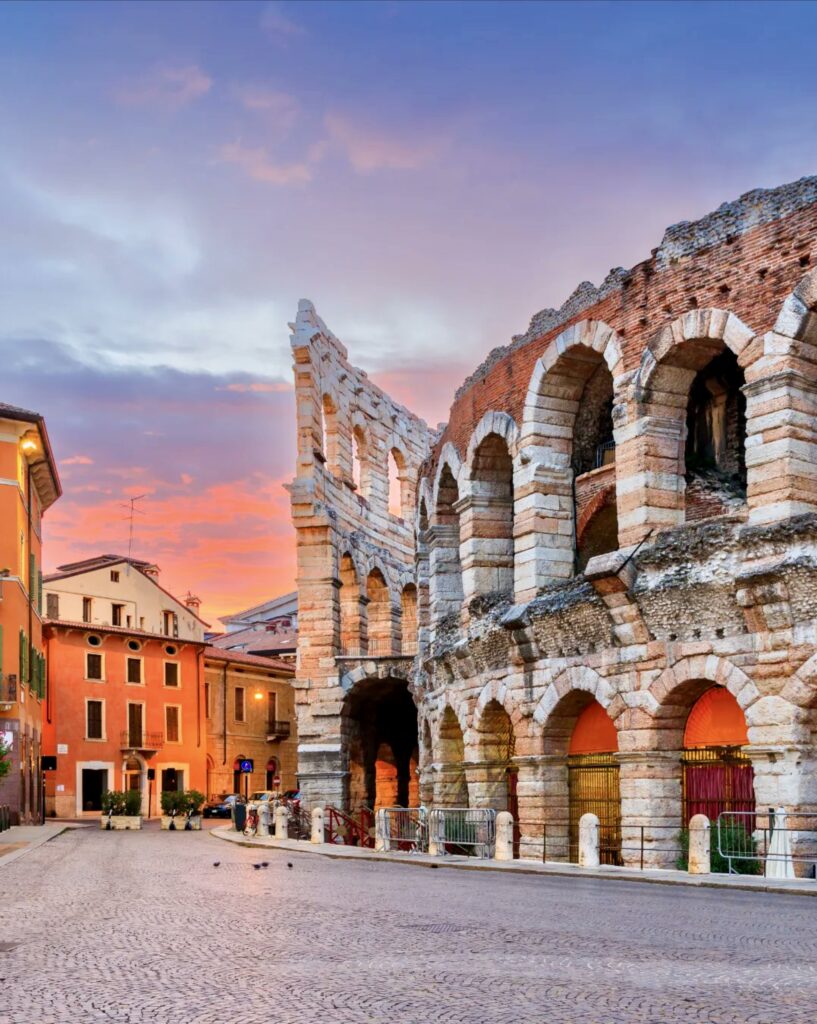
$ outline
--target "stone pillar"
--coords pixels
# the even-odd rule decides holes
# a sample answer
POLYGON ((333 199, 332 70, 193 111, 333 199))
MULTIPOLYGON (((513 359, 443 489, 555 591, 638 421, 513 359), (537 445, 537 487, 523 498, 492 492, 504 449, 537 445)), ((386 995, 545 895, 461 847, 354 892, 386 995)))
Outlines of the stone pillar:
POLYGON ((632 751, 618 753, 617 758, 620 768, 621 824, 623 862, 625 866, 641 867, 641 843, 643 834, 643 867, 648 868, 673 868, 680 850, 679 839, 682 821, 681 751, 632 751))
POLYGON ((389 848, 388 827, 388 819, 385 811, 383 809, 376 811, 375 818, 375 852, 387 852, 389 848))
POLYGON ((261 801, 258 807, 258 826, 257 835, 264 837, 268 837, 270 833, 270 806, 269 801, 261 801))
POLYGON ((689 825, 689 839, 688 872, 692 874, 708 874, 711 870, 711 833, 709 820, 705 814, 696 814, 691 819, 689 825))
POLYGON ((498 814, 496 820, 496 830, 495 859, 498 861, 509 861, 513 860, 513 844, 514 820, 512 816, 509 812, 503 811, 498 814))
POLYGON ((275 839, 285 839, 289 836, 287 826, 289 814, 285 805, 279 805, 275 810, 275 820, 274 824, 275 830, 275 839))
POLYGON ((686 427, 683 415, 642 415, 636 407, 630 414, 635 418, 615 430, 617 509, 620 548, 640 543, 649 533, 684 523, 685 515, 684 445, 686 436, 686 427))
POLYGON ((586 813, 580 817, 579 826, 579 848, 578 859, 580 867, 594 868, 598 867, 600 863, 599 847, 600 839, 600 824, 599 819, 595 814, 586 813))
POLYGON ((459 613, 463 603, 462 576, 459 552, 459 523, 441 523, 429 527, 430 592, 431 634, 433 638, 437 623, 446 616, 459 613))
POLYGON ((492 808, 498 812, 507 810, 508 802, 508 787, 507 774, 508 762, 472 761, 464 763, 469 796, 468 805, 474 808, 492 808))
POLYGON ((746 435, 747 492, 750 525, 781 521, 817 509, 817 383, 793 368, 779 368, 775 371, 764 365, 762 377, 749 381, 742 389, 746 397, 746 435))
POLYGON ((533 462, 515 473, 514 531, 515 543, 514 568, 514 593, 516 602, 525 602, 534 598, 542 586, 572 577, 574 570, 574 515, 572 485, 572 470, 538 462, 533 462))
POLYGON ((320 804, 343 808, 347 797, 349 776, 340 741, 298 744, 298 768, 297 777, 303 803, 308 806, 314 806, 320 804))
MULTIPOLYGON (((499 592, 508 593, 512 591, 514 582, 513 555, 513 524, 511 520, 511 509, 506 501, 491 494, 469 494, 455 504, 455 511, 460 515, 460 548, 462 571, 463 602, 466 607, 471 600, 478 595, 499 592)), ((473 488, 497 485, 472 481, 473 488)))
POLYGON ((322 807, 314 807, 311 813, 311 829, 310 842, 313 844, 322 844, 325 838, 324 821, 324 811, 322 807))

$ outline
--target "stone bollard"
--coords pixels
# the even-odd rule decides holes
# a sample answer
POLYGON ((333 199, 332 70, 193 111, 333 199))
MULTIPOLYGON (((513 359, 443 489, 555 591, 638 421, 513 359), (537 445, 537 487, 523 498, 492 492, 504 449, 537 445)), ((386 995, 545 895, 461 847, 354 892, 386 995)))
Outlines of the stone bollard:
POLYGON ((275 811, 275 839, 283 839, 287 838, 288 828, 287 830, 288 816, 287 808, 283 805, 279 805, 275 811))
POLYGON ((711 872, 711 829, 710 822, 707 816, 703 814, 696 814, 690 820, 689 829, 688 874, 707 874, 711 872))
POLYGON ((509 861, 513 860, 513 850, 514 820, 512 815, 508 812, 500 812, 496 818, 496 830, 495 859, 498 861, 509 861))
POLYGON ((587 813, 581 816, 579 823, 579 848, 578 857, 580 866, 590 868, 598 867, 600 863, 599 850, 599 819, 595 814, 587 813))
POLYGON ((375 817, 375 852, 387 852, 389 847, 388 826, 387 813, 383 810, 377 810, 375 817))
POLYGON ((258 808, 258 824, 257 835, 263 837, 268 837, 270 833, 270 810, 268 801, 262 801, 258 808))
POLYGON ((320 844, 324 842, 325 833, 324 830, 324 809, 321 807, 315 807, 311 813, 311 829, 310 842, 314 844, 320 844))

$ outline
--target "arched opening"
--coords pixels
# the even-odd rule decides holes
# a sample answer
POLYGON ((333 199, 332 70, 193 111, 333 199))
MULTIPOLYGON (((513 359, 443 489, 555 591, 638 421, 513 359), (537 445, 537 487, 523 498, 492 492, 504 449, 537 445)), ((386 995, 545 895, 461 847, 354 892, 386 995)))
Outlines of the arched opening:
POLYGON ((355 656, 365 652, 366 625, 359 579, 355 564, 350 554, 346 553, 341 558, 339 568, 339 590, 340 654, 347 656, 355 656))
POLYGON ((418 738, 416 709, 405 681, 390 678, 365 680, 356 684, 346 697, 343 709, 343 733, 349 773, 349 809, 354 812, 365 806, 372 809, 382 806, 416 806, 419 798, 416 773, 418 738))
POLYGON ((409 516, 412 504, 409 492, 409 483, 407 475, 405 458, 400 450, 392 447, 388 454, 388 512, 397 517, 405 519, 409 516))
POLYGON ((491 700, 486 705, 479 718, 478 729, 478 750, 480 765, 479 777, 475 783, 478 794, 477 806, 491 807, 498 812, 507 810, 518 822, 517 767, 513 761, 515 753, 515 733, 511 719, 504 707, 496 700, 491 700))
POLYGON ((594 557, 617 550, 618 544, 618 524, 615 488, 608 488, 599 495, 597 502, 592 502, 586 513, 586 518, 580 519, 577 531, 577 566, 579 572, 583 572, 589 560, 594 557))
POLYGON ((418 649, 417 636, 418 625, 417 618, 417 588, 413 583, 409 583, 403 589, 401 595, 401 652, 405 655, 415 655, 418 649))
POLYGON ((336 403, 329 394, 323 394, 322 399, 322 415, 323 445, 322 449, 327 469, 332 473, 338 475, 340 467, 340 454, 336 403))
POLYGON ((720 813, 755 811, 753 767, 742 747, 749 742, 744 713, 735 699, 724 687, 710 686, 694 702, 687 717, 683 735, 682 780, 683 824, 687 825, 692 815, 702 813, 714 822, 720 813))
POLYGON ((370 496, 371 484, 371 470, 368 447, 368 440, 364 428, 359 425, 354 425, 352 432, 352 480, 359 496, 368 500, 370 496))
POLYGON ((461 529, 463 588, 468 598, 482 595, 510 593, 513 589, 514 571, 514 543, 513 536, 514 514, 513 464, 505 438, 491 432, 481 442, 474 453, 470 473, 470 491, 462 517, 461 529))
POLYGON ((697 372, 691 383, 686 413, 687 430, 685 452, 686 478, 686 521, 705 518, 741 507, 746 499, 746 472, 745 453, 746 431, 746 404, 742 389, 745 379, 736 357, 730 350, 724 349, 697 372))
POLYGON ((432 619, 436 626, 448 616, 459 615, 463 600, 462 571, 460 559, 460 523, 457 505, 459 498, 458 486, 450 469, 446 463, 440 475, 434 521, 430 531, 430 574, 432 619))
POLYGON ((124 787, 126 791, 137 791, 141 792, 143 788, 143 778, 144 764, 140 758, 134 755, 128 758, 124 765, 124 787))
POLYGON ((581 816, 586 813, 594 813, 599 819, 599 841, 601 862, 607 864, 621 864, 621 826, 619 768, 615 755, 618 750, 618 738, 615 726, 604 708, 592 698, 576 718, 568 748, 569 853, 570 862, 578 862, 578 835, 581 816))
POLYGON ((430 566, 429 561, 429 527, 426 501, 421 501, 419 507, 416 534, 416 553, 415 557, 417 585, 416 604, 417 629, 416 633, 418 648, 427 641, 427 632, 430 622, 430 604, 429 581, 430 566))
POLYGON ((368 630, 368 654, 378 656, 386 656, 394 653, 392 611, 390 593, 382 572, 377 567, 368 574, 366 587, 368 630))
POLYGON ((443 714, 439 728, 437 758, 439 765, 439 780, 434 802, 439 806, 465 808, 469 806, 468 790, 464 767, 465 754, 463 734, 456 715, 451 707, 447 706, 443 714))
POLYGON ((267 762, 265 772, 265 789, 268 791, 273 791, 280 788, 280 783, 279 764, 277 758, 270 757, 267 762), (277 779, 278 785, 275 784, 277 779))

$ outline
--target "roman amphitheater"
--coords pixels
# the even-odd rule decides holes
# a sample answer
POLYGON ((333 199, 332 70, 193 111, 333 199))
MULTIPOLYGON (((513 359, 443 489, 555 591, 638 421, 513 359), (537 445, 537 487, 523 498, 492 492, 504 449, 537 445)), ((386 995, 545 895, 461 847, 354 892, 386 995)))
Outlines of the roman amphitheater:
POLYGON ((671 842, 692 814, 774 807, 817 812, 817 268, 817 177, 776 189, 749 193, 697 222, 673 225, 650 257, 630 270, 614 269, 599 287, 582 283, 561 308, 535 314, 526 333, 492 352, 456 392, 447 425, 435 431, 369 381, 306 300, 292 327, 298 430, 298 468, 290 490, 297 538, 300 629, 297 686, 300 782, 306 802, 347 808, 422 804, 510 810, 518 824, 517 847, 522 857, 575 858, 577 818, 589 808, 600 815, 609 862, 666 864, 675 856, 671 842))

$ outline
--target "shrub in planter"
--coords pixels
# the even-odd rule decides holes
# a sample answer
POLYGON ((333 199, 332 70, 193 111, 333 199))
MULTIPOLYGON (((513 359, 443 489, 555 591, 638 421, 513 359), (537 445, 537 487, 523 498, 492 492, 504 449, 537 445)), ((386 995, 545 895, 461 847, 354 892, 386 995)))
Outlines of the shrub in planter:
POLYGON ((101 801, 102 813, 109 815, 120 816, 126 814, 126 802, 127 796, 125 792, 121 791, 113 791, 107 790, 102 793, 101 801))
POLYGON ((192 815, 198 815, 206 799, 205 794, 197 790, 191 789, 184 792, 186 803, 186 811, 192 815))
POLYGON ((185 797, 184 793, 180 791, 164 791, 161 795, 161 807, 164 814, 170 816, 177 814, 186 810, 185 797))
POLYGON ((101 803, 102 811, 101 826, 107 829, 141 829, 141 793, 137 791, 106 791, 102 794, 101 803))
POLYGON ((142 801, 142 794, 140 790, 128 790, 125 794, 125 814, 132 816, 137 816, 141 815, 142 801))

